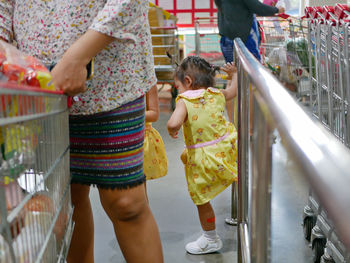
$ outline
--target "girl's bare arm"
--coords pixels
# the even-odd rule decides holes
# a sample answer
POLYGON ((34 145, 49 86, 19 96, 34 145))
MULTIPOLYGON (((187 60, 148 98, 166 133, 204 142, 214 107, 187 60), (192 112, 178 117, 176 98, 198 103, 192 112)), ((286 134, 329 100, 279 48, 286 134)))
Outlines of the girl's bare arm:
POLYGON ((155 122, 158 120, 159 116, 159 111, 158 92, 157 87, 155 84, 146 94, 146 109, 145 118, 146 122, 155 122))
POLYGON ((169 135, 173 138, 178 138, 178 132, 183 124, 187 117, 187 111, 186 106, 183 100, 181 99, 176 103, 176 106, 175 110, 171 116, 167 124, 168 131, 169 135))
POLYGON ((223 89, 222 92, 225 97, 226 101, 233 99, 237 95, 238 81, 237 70, 234 64, 232 63, 227 63, 220 69, 224 71, 228 74, 228 78, 227 87, 224 91, 223 89))

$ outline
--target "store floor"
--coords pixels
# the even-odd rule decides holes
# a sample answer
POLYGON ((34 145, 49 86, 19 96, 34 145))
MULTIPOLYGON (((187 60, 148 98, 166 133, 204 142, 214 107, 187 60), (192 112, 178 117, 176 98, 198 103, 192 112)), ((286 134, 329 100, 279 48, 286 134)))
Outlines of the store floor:
MULTIPOLYGON (((186 243, 194 240, 200 235, 201 231, 196 209, 188 194, 182 165, 179 156, 183 149, 183 141, 171 139, 166 133, 166 123, 171 113, 162 113, 158 122, 153 125, 160 133, 164 140, 169 161, 169 172, 167 176, 159 179, 147 182, 148 193, 151 208, 158 224, 162 242, 165 262, 170 263, 198 262, 205 263, 228 263, 237 262, 237 236, 236 227, 225 224, 223 220, 231 214, 231 188, 229 188, 213 200, 212 204, 216 214, 217 230, 223 241, 225 247, 218 253, 198 256, 186 254, 184 247, 186 243)), ((288 161, 283 150, 277 144, 275 154, 276 159, 274 167, 274 173, 284 176, 275 176, 274 185, 272 211, 272 250, 273 262, 280 263, 311 262, 311 250, 303 238, 301 223, 302 210, 307 199, 307 184, 291 173, 291 176, 284 175, 291 165, 288 161)), ((91 195, 95 224, 95 262, 100 263, 110 262, 121 263, 125 262, 115 239, 112 225, 101 207, 96 189, 92 189, 91 195)))

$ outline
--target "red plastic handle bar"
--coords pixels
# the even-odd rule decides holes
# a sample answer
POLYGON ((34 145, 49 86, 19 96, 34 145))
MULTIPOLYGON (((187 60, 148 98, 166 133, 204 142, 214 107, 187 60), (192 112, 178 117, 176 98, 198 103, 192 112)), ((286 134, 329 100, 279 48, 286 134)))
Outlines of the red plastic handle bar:
POLYGON ((317 7, 313 7, 312 11, 311 12, 312 18, 322 18, 322 7, 318 6, 317 7))
POLYGON ((343 19, 346 16, 350 16, 350 7, 345 4, 338 4, 340 3, 336 4, 335 8, 334 13, 339 19, 343 19))
POLYGON ((307 18, 313 18, 312 15, 313 8, 311 7, 305 7, 304 11, 306 19, 307 18))
POLYGON ((278 17, 285 19, 286 19, 290 18, 290 15, 284 13, 280 13, 279 15, 278 13, 278 17))
POLYGON ((322 11, 322 13, 325 19, 327 19, 327 20, 334 15, 334 7, 332 6, 323 6, 322 11))

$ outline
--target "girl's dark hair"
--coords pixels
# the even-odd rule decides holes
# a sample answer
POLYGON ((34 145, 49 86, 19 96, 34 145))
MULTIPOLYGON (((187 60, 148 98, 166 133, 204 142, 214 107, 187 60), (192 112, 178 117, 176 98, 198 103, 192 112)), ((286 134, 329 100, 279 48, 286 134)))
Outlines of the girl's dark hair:
POLYGON ((174 75, 175 78, 183 84, 187 75, 192 79, 192 89, 206 88, 210 87, 214 87, 215 83, 215 79, 216 71, 220 71, 220 67, 213 66, 209 64, 206 60, 198 56, 187 56, 177 68, 174 75))

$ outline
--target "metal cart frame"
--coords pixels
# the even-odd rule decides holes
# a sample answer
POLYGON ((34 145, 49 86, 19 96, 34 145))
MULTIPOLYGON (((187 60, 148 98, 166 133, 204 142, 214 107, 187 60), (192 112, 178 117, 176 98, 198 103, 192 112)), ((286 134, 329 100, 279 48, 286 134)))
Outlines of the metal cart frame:
POLYGON ((44 91, 36 88, 26 87, 2 83, 0 87, 0 140, 1 144, 0 167, 0 262, 16 263, 21 262, 65 262, 74 226, 72 219, 73 208, 71 204, 70 189, 69 156, 69 139, 68 120, 67 97, 60 92, 44 91))

